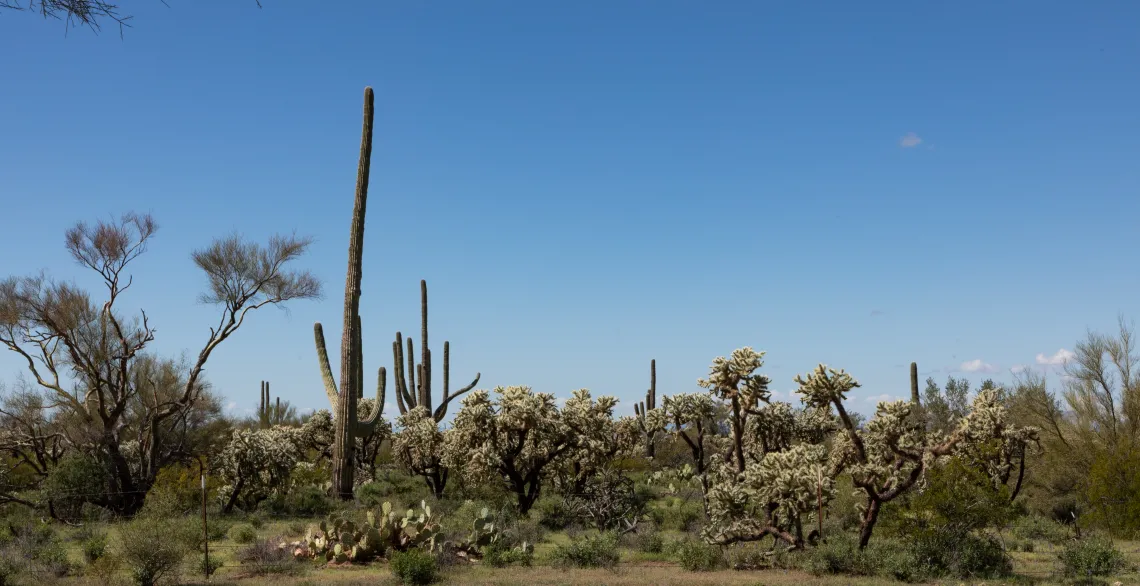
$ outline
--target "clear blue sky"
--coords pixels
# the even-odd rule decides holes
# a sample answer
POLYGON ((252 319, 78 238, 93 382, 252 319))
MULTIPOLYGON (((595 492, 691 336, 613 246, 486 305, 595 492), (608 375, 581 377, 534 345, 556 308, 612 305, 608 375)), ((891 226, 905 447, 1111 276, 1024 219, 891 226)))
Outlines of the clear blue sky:
MULTIPOLYGON (((205 281, 189 260, 190 251, 236 230, 255 240, 293 230, 318 239, 303 263, 326 283, 326 299, 259 313, 208 362, 208 377, 237 413, 256 405, 259 380, 302 409, 326 407, 311 337, 315 320, 337 341, 364 85, 375 87, 377 108, 362 301, 367 371, 389 364, 395 330, 418 335, 418 280, 427 278, 431 296, 431 337, 439 364, 444 340, 451 340, 453 385, 482 372, 481 388, 520 383, 564 397, 580 386, 621 398, 623 414, 647 388, 649 359, 658 359, 659 394, 692 391, 714 357, 746 344, 769 352, 766 370, 785 397, 794 376, 822 362, 849 370, 865 384, 850 401, 867 413, 877 395, 905 396, 910 360, 942 382, 948 374, 1010 381, 1009 369, 1072 347, 1088 328, 1111 332, 1118 312, 1140 318, 1135 260, 1140 237, 1140 4, 1133 2, 696 2, 656 1, 302 2, 231 0, 122 0, 135 22, 122 39, 109 27, 99 36, 32 15, 0 11, 0 197, 3 201, 0 276, 38 271, 91 284, 63 249, 63 231, 72 223, 135 210, 152 212, 162 227, 135 269, 136 282, 122 309, 144 308, 158 329, 156 351, 197 353, 216 312, 194 302, 205 281), (962 370, 972 360, 993 373, 962 370)), ((21 364, 7 351, 0 358, 0 380, 14 381, 21 364)))

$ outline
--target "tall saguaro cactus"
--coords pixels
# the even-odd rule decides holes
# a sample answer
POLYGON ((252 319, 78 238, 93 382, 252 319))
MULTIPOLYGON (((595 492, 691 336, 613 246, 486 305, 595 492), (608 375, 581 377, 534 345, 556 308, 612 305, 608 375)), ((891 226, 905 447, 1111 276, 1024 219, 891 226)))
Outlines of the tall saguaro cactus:
POLYGON ((656 377, 655 360, 651 360, 650 387, 647 392, 645 401, 639 403, 635 403, 634 407, 640 429, 645 434, 646 446, 646 457, 651 458, 655 457, 655 437, 658 430, 655 426, 649 423, 646 418, 648 412, 656 408, 656 377))
POLYGON ((920 398, 918 384, 918 371, 916 362, 912 362, 910 365, 910 376, 911 398, 911 402, 916 406, 920 406, 920 398))
POLYGON ((315 342, 324 384, 335 418, 332 484, 333 495, 345 500, 353 498, 355 438, 373 433, 383 409, 386 379, 385 369, 381 367, 378 373, 377 401, 373 412, 366 419, 357 419, 357 401, 363 394, 363 372, 361 323, 359 312, 361 289, 363 238, 372 141, 374 93, 371 87, 366 87, 364 95, 364 118, 353 213, 351 222, 348 269, 346 277, 340 363, 340 385, 339 392, 330 367, 322 327, 319 322, 314 325, 315 342))
POLYGON ((406 338, 406 367, 402 333, 396 332, 396 339, 393 343, 393 355, 397 405, 400 413, 404 414, 418 407, 424 407, 438 424, 446 415, 448 405, 451 401, 473 389, 481 377, 481 373, 477 373, 473 382, 451 394, 449 390, 449 342, 445 341, 443 347, 443 390, 441 402, 433 411, 432 404, 431 374, 432 370, 431 353, 428 343, 428 301, 426 280, 421 280, 421 363, 415 363, 413 340, 406 338))
POLYGON ((260 400, 257 415, 259 427, 265 429, 290 422, 295 416, 295 408, 291 406, 287 400, 283 404, 279 396, 273 401, 270 392, 270 386, 268 381, 261 381, 260 400))

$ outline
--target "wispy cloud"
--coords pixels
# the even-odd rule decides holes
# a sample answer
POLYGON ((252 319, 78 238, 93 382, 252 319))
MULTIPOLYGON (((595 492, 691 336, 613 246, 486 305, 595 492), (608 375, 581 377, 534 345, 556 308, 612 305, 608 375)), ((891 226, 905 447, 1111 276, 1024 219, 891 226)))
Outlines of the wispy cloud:
POLYGON ((866 402, 873 403, 877 404, 881 402, 889 402, 893 401, 900 400, 900 398, 889 394, 882 394, 866 397, 865 400, 866 402))
POLYGON ((901 148, 912 148, 916 147, 922 143, 923 139, 913 132, 909 132, 898 140, 901 148))
POLYGON ((228 411, 232 411, 236 409, 238 404, 234 401, 230 401, 226 406, 226 410, 228 411))
POLYGON ((987 363, 980 359, 976 359, 964 362, 960 366, 960 370, 967 372, 979 372, 992 373, 998 370, 994 365, 987 363))
POLYGON ((1026 365, 1013 365, 1009 370, 1011 374, 1020 374, 1027 371, 1029 367, 1026 365))
POLYGON ((886 312, 878 309, 875 309, 870 312, 870 316, 873 317, 877 317, 881 316, 886 315, 886 312))
POLYGON ((300 409, 299 413, 303 414, 306 414, 311 413, 315 411, 312 407, 307 407, 300 409))
POLYGON ((1062 365, 1074 359, 1075 357, 1075 353, 1066 349, 1062 348, 1051 356, 1047 356, 1043 353, 1037 354, 1036 361, 1038 364, 1050 366, 1057 366, 1062 365))

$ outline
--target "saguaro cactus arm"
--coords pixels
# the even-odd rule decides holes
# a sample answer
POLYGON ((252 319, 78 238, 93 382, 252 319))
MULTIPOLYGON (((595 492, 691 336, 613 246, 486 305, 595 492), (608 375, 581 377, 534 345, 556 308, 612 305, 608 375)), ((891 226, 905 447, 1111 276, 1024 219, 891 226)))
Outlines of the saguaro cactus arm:
POLYGON ((323 383, 333 412, 336 411, 338 400, 338 393, 337 384, 330 366, 322 325, 319 322, 314 324, 314 334, 315 342, 323 383))

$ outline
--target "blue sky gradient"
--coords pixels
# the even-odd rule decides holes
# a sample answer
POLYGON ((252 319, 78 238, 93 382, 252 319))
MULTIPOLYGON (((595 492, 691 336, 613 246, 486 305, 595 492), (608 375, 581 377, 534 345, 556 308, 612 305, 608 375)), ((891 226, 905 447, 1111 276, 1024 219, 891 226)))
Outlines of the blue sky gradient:
MULTIPOLYGON (((659 393, 691 392, 713 358, 745 345, 768 351, 766 371, 784 399, 795 376, 822 362, 851 371, 865 385, 849 399, 856 410, 872 412, 876 398, 907 394, 906 363, 917 361, 923 374, 1012 381, 1009 369, 1071 348, 1087 329, 1113 331, 1117 314, 1140 315, 1135 252, 1140 246, 1140 4, 1132 2, 934 3, 597 1, 563 2, 338 2, 327 6, 270 0, 259 10, 252 0, 123 0, 135 27, 96 35, 30 14, 0 11, 0 197, 3 201, 0 276, 48 269, 54 277, 95 285, 65 254, 62 234, 70 225, 135 210, 152 212, 161 226, 121 308, 145 309, 158 329, 154 351, 196 354, 217 311, 195 303, 206 282, 189 259, 190 252, 234 231, 263 242, 273 233, 294 231, 317 238, 303 265, 325 280, 326 299, 258 313, 209 360, 207 376, 237 415, 256 405, 259 380, 300 408, 326 408, 312 341, 314 320, 338 341, 363 86, 376 88, 376 116, 362 302, 366 370, 389 365, 395 330, 419 338, 418 280, 429 284, 433 350, 451 340, 453 386, 482 371, 481 388, 520 383, 564 397, 580 386, 619 397, 625 414, 648 385, 648 360, 657 358, 659 393)), ((13 381, 22 370, 15 354, 0 353, 0 380, 13 381)))

